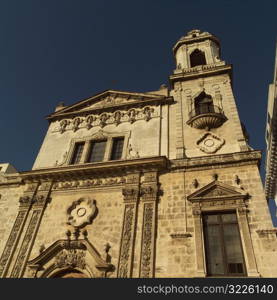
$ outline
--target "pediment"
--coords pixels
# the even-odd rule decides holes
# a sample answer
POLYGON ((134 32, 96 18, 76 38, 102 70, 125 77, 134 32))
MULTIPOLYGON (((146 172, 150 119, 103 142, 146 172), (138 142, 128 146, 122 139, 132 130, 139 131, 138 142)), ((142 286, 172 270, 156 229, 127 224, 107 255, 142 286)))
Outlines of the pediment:
POLYGON ((147 104, 153 101, 162 101, 168 99, 168 97, 156 94, 144 93, 123 92, 123 91, 108 90, 91 97, 87 99, 82 100, 72 105, 66 107, 55 112, 47 117, 47 119, 51 119, 61 117, 84 114, 93 111, 109 110, 113 109, 118 109, 123 106, 139 105, 143 103, 147 104))
MULTIPOLYGON (((47 277, 53 271, 65 268, 74 268, 96 270, 92 273, 114 271, 114 266, 102 259, 100 255, 93 245, 87 240, 58 240, 42 252, 35 258, 31 260, 26 264, 29 269, 29 273, 41 273, 38 277, 47 277), (90 265, 87 263, 90 262, 90 265)), ((31 278, 34 274, 30 276, 31 278)))
POLYGON ((188 200, 191 201, 214 200, 212 199, 242 199, 246 197, 247 195, 244 190, 223 183, 218 181, 214 181, 209 184, 201 188, 195 192, 188 196, 188 200))

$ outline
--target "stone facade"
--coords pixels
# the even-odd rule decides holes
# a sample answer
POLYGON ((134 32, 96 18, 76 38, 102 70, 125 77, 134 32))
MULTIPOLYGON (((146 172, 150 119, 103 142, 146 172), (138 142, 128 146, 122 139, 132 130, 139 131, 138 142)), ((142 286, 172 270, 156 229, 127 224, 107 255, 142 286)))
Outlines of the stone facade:
POLYGON ((224 231, 229 225, 238 228, 235 251, 241 250, 242 259, 239 264, 236 258, 230 258, 227 242, 223 238, 224 253, 228 255, 222 260, 225 270, 220 276, 277 277, 277 244, 276 231, 272 225, 259 173, 260 152, 249 148, 247 141, 247 135, 240 122, 232 90, 231 67, 220 58, 220 44, 217 38, 209 33, 193 30, 178 41, 173 49, 176 60, 176 69, 170 77, 171 89, 163 86, 157 91, 145 93, 137 93, 109 90, 69 106, 59 105, 54 113, 47 117, 50 125, 32 170, 24 172, 0 172, 0 197, 2 227, 0 233, 0 276, 13 278, 32 277, 112 277, 128 278, 175 277, 205 277, 214 275, 211 271, 212 258, 208 251, 208 233, 205 221, 207 216, 236 217, 227 227, 220 223, 224 231), (104 142, 105 146, 101 151, 102 159, 90 163, 88 159, 92 154, 93 144, 104 142), (119 137, 123 142, 119 151, 120 158, 113 159, 115 142, 119 137))
POLYGON ((277 107, 276 103, 277 95, 277 44, 276 46, 275 62, 273 83, 269 84, 268 99, 267 118, 266 131, 266 135, 265 133, 267 147, 266 162, 266 172, 265 187, 266 197, 269 199, 275 199, 277 205, 277 192, 276 188, 277 184, 277 174, 276 170, 277 162, 276 158, 277 128, 277 107))

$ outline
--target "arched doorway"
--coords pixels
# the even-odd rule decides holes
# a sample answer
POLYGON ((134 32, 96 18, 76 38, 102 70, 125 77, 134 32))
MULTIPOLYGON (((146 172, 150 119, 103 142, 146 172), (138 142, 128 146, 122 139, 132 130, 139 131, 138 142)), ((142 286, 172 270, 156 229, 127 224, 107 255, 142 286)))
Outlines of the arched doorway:
POLYGON ((75 269, 66 269, 68 270, 64 270, 56 273, 52 276, 50 277, 53 278, 88 278, 88 276, 87 276, 83 273, 75 269))

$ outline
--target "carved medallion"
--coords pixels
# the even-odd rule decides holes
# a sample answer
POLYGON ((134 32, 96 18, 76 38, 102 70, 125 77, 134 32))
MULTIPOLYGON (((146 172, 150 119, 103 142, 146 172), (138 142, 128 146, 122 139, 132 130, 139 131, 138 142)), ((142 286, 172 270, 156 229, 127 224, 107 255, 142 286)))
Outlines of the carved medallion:
POLYGON ((81 198, 78 200, 74 201, 67 211, 68 218, 68 222, 67 223, 75 227, 76 228, 81 228, 87 225, 87 224, 91 224, 93 220, 96 216, 98 210, 96 206, 96 201, 91 199, 87 197, 88 198, 81 198))
POLYGON ((200 150, 204 152, 209 154, 217 152, 224 144, 225 142, 225 140, 210 132, 208 132, 204 134, 196 143, 200 150))

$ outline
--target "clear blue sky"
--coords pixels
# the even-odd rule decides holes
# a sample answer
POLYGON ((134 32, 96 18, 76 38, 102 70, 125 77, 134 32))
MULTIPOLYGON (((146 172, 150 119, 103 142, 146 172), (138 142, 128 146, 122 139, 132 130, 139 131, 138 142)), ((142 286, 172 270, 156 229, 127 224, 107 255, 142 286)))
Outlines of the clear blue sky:
POLYGON ((221 1, 161 0, 121 1, 53 0, 2 0, 0 4, 0 63, 1 135, 0 162, 11 162, 18 170, 29 170, 32 166, 47 129, 48 124, 44 117, 52 112, 58 102, 63 101, 68 105, 106 89, 115 89, 140 92, 158 89, 161 84, 168 83, 168 77, 174 68, 172 49, 175 42, 188 31, 195 28, 215 34, 221 41, 223 59, 233 64, 234 91, 241 119, 245 124, 250 136, 250 144, 255 149, 265 150, 264 134, 265 128, 268 85, 273 80, 273 68, 277 31, 277 0, 252 1, 246 0, 221 1))

